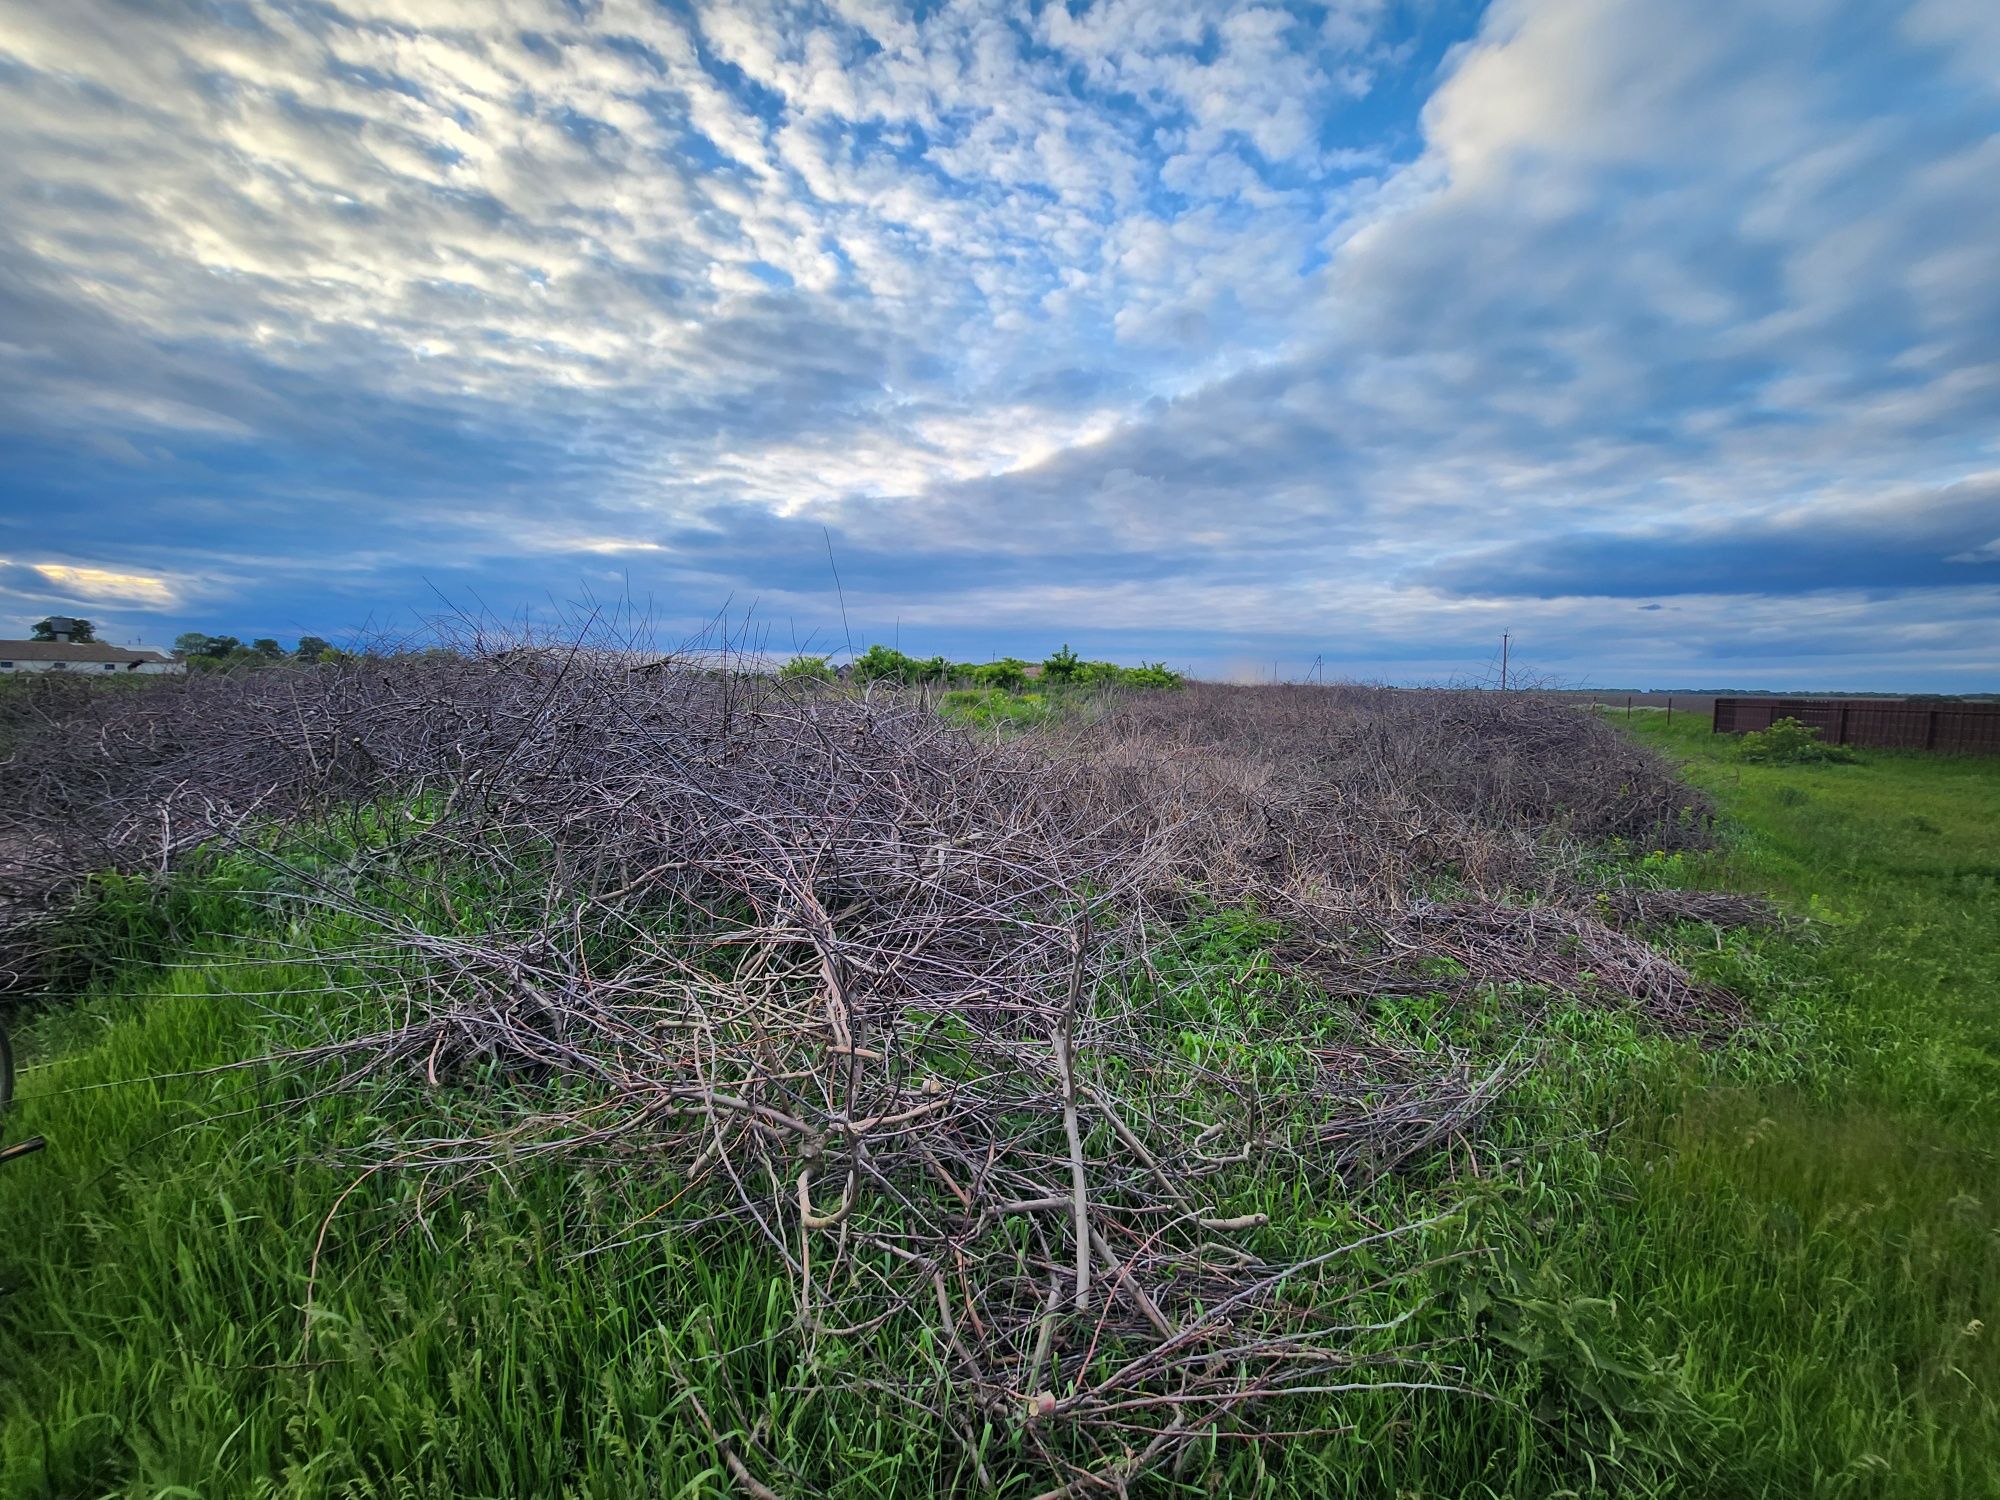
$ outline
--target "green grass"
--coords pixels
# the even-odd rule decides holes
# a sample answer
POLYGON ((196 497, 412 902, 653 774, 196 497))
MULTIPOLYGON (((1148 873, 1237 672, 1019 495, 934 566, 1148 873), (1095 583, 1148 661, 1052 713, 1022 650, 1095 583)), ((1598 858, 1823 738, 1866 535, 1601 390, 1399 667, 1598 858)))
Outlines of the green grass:
MULTIPOLYGON (((1770 890, 1815 921, 1814 934, 1687 935, 1702 969, 1748 996, 1760 1023, 1730 1046, 1664 1039, 1617 1012, 1563 1007, 1551 1018, 1541 1061, 1476 1145, 1358 1192, 1280 1167, 1240 1183, 1236 1207, 1271 1210, 1313 1244, 1460 1204, 1459 1216, 1359 1271, 1391 1272, 1416 1336, 1446 1340, 1433 1361, 1504 1399, 1382 1394, 1283 1413, 1288 1422, 1347 1430, 1278 1448, 1226 1443, 1187 1476, 1185 1493, 1305 1496, 1975 1496, 2000 1493, 2000 1176, 1997 1171, 2000 765, 1872 754, 1855 766, 1743 766, 1697 722, 1631 721, 1715 790, 1732 815, 1727 846, 1715 856, 1643 859, 1660 879, 1770 890)), ((72 977, 83 996, 29 1027, 19 1132, 47 1133, 51 1151, 0 1173, 0 1495, 726 1495, 731 1485, 691 1410, 690 1390, 724 1429, 755 1430, 787 1495, 932 1495, 968 1482, 931 1418, 838 1390, 838 1367, 944 1368, 910 1329, 809 1353, 794 1334, 778 1267, 738 1236, 673 1232, 600 1253, 607 1227, 676 1197, 666 1171, 517 1168, 443 1197, 395 1173, 360 1179, 336 1154, 390 1134, 477 1116, 475 1090, 438 1097, 387 1084, 333 1096, 237 1072, 177 1077, 317 1032, 349 1000, 226 933, 254 926, 255 870, 227 864, 165 892, 113 884, 72 977), (351 1186, 310 1283, 314 1244, 331 1208, 351 1186)), ((1299 1028, 1318 1024, 1258 960, 1270 930, 1245 914, 1214 912, 1180 935, 1161 1022, 1282 1071, 1299 1028)), ((1519 1031, 1512 997, 1493 992, 1474 1004, 1421 997, 1379 1007, 1372 1024, 1413 1045, 1498 1053, 1519 1031)), ((1009 1438, 992 1434, 987 1461, 1006 1472, 1009 1438)))
POLYGON ((1735 943, 1707 965, 1753 998, 1768 1029, 1749 1048, 1648 1086, 1614 1144, 1629 1173, 1631 1198, 1605 1215, 1617 1239, 1606 1284, 1657 1351, 1671 1352, 1718 1428, 1705 1493, 1919 1496, 2000 1494, 2000 931, 2000 762, 1866 751, 1856 765, 1748 765, 1699 718, 1634 720, 1634 731, 1687 763, 1690 776, 1716 793, 1735 820, 1728 847, 1683 872, 1696 883, 1767 890, 1816 921, 1814 943, 1777 938, 1735 943))
POLYGON ((938 701, 939 713, 948 720, 981 729, 1028 729, 1044 724, 1061 713, 1062 705, 1055 694, 1031 691, 1011 692, 997 687, 948 690, 938 701))

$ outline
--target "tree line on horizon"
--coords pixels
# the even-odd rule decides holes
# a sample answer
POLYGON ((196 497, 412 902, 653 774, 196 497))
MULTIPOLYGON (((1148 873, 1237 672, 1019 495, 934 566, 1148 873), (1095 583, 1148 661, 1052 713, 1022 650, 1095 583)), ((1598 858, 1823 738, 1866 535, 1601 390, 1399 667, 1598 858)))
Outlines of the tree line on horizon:
POLYGON ((240 665, 271 664, 288 661, 307 662, 328 662, 340 660, 345 654, 324 639, 314 635, 303 635, 289 652, 274 638, 256 638, 247 643, 232 635, 190 631, 176 637, 173 644, 174 655, 193 667, 208 669, 240 665))
MULTIPOLYGON (((788 680, 846 680, 858 683, 894 682, 909 686, 964 686, 1018 693, 1030 687, 1109 687, 1160 688, 1181 686, 1184 677, 1160 662, 1129 667, 1107 661, 1084 659, 1067 644, 1038 663, 1011 656, 984 663, 955 662, 942 655, 916 657, 877 643, 840 668, 828 656, 797 655, 780 667, 777 675, 788 680)), ((196 671, 286 663, 333 663, 352 655, 317 635, 302 635, 289 651, 276 638, 262 637, 246 641, 231 635, 189 630, 174 637, 171 654, 196 671)), ((48 617, 32 627, 35 641, 55 641, 60 618, 67 625, 68 639, 79 644, 98 643, 94 622, 84 618, 48 617)))
MULTIPOLYGON (((255 638, 247 643, 232 635, 190 631, 177 635, 171 648, 173 656, 190 664, 226 665, 288 661, 336 661, 347 655, 318 635, 303 635, 289 651, 274 638, 255 638)), ((74 644, 102 644, 93 621, 83 617, 48 616, 32 625, 30 640, 47 643, 63 638, 74 644)))
POLYGON ((792 680, 833 680, 844 675, 849 682, 897 682, 905 685, 964 686, 1020 692, 1032 684, 1047 687, 1109 687, 1161 688, 1181 686, 1183 678, 1159 662, 1130 668, 1112 662, 1084 659, 1066 644, 1038 664, 1010 656, 988 663, 954 662, 941 655, 919 658, 877 643, 858 656, 842 671, 825 656, 797 655, 780 668, 779 677, 792 680))

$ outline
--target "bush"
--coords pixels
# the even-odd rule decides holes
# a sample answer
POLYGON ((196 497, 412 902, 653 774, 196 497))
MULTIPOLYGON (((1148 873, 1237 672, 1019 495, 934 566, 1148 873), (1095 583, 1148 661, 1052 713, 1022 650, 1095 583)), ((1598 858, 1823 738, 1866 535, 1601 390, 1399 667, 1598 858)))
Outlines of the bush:
POLYGON ((1787 716, 1776 721, 1766 729, 1744 734, 1738 748, 1739 758, 1753 763, 1788 765, 1827 763, 1854 763, 1858 758, 1849 746, 1823 742, 1819 729, 1787 716))
POLYGON ((792 681, 832 681, 836 674, 825 656, 799 655, 786 662, 779 670, 778 675, 781 680, 792 681))
POLYGON ((971 666, 964 674, 965 679, 977 687, 995 689, 1007 692, 1022 691, 1028 684, 1027 668, 1029 663, 1010 657, 995 662, 971 666))
MULTIPOLYGON (((919 658, 876 644, 854 660, 850 675, 856 683, 886 681, 911 686, 932 684, 1020 692, 1030 686, 1030 663, 1011 657, 984 664, 954 662, 941 655, 919 658)), ((1160 662, 1129 669, 1111 662, 1086 660, 1066 645, 1042 662, 1040 686, 1051 691, 1067 688, 1178 688, 1183 678, 1160 662)), ((780 675, 805 675, 788 666, 780 675)), ((802 662, 824 660, 817 658, 798 658, 802 662)))
POLYGON ((1043 680, 1053 684, 1064 684, 1080 680, 1087 664, 1066 644, 1043 662, 1043 680))
POLYGON ((1130 668, 1103 661, 1084 661, 1076 664, 1069 680, 1083 687, 1177 688, 1183 685, 1180 675, 1167 669, 1162 662, 1130 668))
POLYGON ((914 686, 923 683, 943 683, 954 674, 954 666, 945 657, 916 658, 894 649, 875 644, 855 660, 852 667, 852 677, 855 682, 892 681, 914 686))
POLYGON ((1043 683, 1055 686, 1069 685, 1090 688, 1177 688, 1184 684, 1180 674, 1172 672, 1161 662, 1134 668, 1124 667, 1111 662, 1083 659, 1066 644, 1043 662, 1043 683))

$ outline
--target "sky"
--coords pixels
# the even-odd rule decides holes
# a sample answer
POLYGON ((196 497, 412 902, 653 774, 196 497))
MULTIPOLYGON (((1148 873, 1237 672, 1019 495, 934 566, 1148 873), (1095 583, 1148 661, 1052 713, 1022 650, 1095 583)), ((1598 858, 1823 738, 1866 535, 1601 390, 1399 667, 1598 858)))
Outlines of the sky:
POLYGON ((711 3, 681 0, 0 0, 0 635, 55 611, 90 616, 108 640, 400 633, 442 614, 543 628, 625 601, 669 640, 722 616, 780 653, 888 643, 967 658, 1077 650, 1223 675, 1468 681, 1489 672, 1503 631, 1524 671, 1577 685, 2000 690, 2000 7, 1989 0, 1457 0, 711 3))

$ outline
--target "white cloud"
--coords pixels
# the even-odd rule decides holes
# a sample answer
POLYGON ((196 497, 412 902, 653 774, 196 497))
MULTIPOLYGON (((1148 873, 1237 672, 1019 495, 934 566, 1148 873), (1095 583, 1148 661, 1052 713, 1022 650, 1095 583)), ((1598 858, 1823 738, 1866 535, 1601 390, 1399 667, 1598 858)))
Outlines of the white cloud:
MULTIPOLYGON (((1313 195, 1270 188, 1241 152, 1313 165, 1315 110, 1343 89, 1326 64, 1363 53, 1369 6, 1347 7, 1327 42, 1274 8, 1218 4, 1164 18, 1156 6, 1105 6, 1079 21, 1052 7, 1032 44, 999 0, 956 6, 917 25, 884 7, 702 6, 689 23, 635 0, 579 11, 553 0, 487 5, 346 0, 326 8, 263 0, 235 12, 132 12, 103 0, 49 7, 0 3, 0 52, 9 58, 0 186, 16 243, 67 297, 156 345, 196 340, 402 397, 549 407, 614 397, 626 412, 685 428, 688 410, 755 398, 791 358, 786 343, 725 354, 740 307, 777 296, 792 309, 770 326, 848 328, 863 320, 877 349, 901 349, 893 393, 852 386, 826 442, 908 411, 924 426, 882 440, 937 459, 916 484, 1017 466, 1046 450, 1041 436, 996 453, 994 431, 1020 407, 1014 389, 1041 368, 1106 363, 1135 375, 1225 342, 1248 347, 1289 301, 1275 268, 1299 264, 1327 226, 1313 195), (1071 66, 1139 97, 1141 109, 1073 92, 1071 66), (769 95, 737 92, 700 63, 704 47, 769 95), (936 412, 981 435, 963 452, 942 445, 936 412), (1155 139, 1176 132, 1172 172, 1155 139), (1134 344, 1125 357, 1105 346, 1114 331, 1134 344), (1173 206, 1147 202, 1172 177, 1173 206)), ((163 425, 224 424, 148 396, 163 425)), ((720 433, 714 455, 739 454, 754 431, 720 433)))
POLYGON ((167 607, 177 602, 180 593, 173 582, 163 577, 122 572, 98 567, 55 563, 30 563, 30 567, 57 589, 81 599, 130 604, 145 607, 167 607))
MULTIPOLYGON (((308 494, 373 558, 381 531, 486 529, 460 556, 673 556, 676 527, 726 537, 783 518, 834 524, 858 546, 1023 560, 1096 555, 1129 616, 1318 620, 1328 596, 1417 630, 1490 605, 1421 581, 1425 567, 1524 539, 1727 523, 1784 511, 1837 515, 1853 494, 1928 493, 1994 466, 2000 387, 2000 138, 1994 131, 1992 6, 1924 0, 1895 15, 1811 0, 1659 6, 1634 0, 1497 0, 1435 77, 1403 9, 1368 0, 1294 10, 1253 0, 1108 0, 1080 9, 961 0, 921 16, 883 0, 713 0, 680 13, 646 0, 253 0, 226 10, 0 0, 0 427, 201 494, 217 452, 311 451, 319 468, 243 500, 269 523, 308 494), (1132 557, 1190 571, 1169 602, 1117 574, 1132 557), (1322 579, 1359 568, 1378 593, 1323 592, 1322 579)), ((108 576, 156 577, 139 545, 90 563, 108 576)), ((1089 612, 1083 598, 1013 589, 1020 605, 1089 612)))

